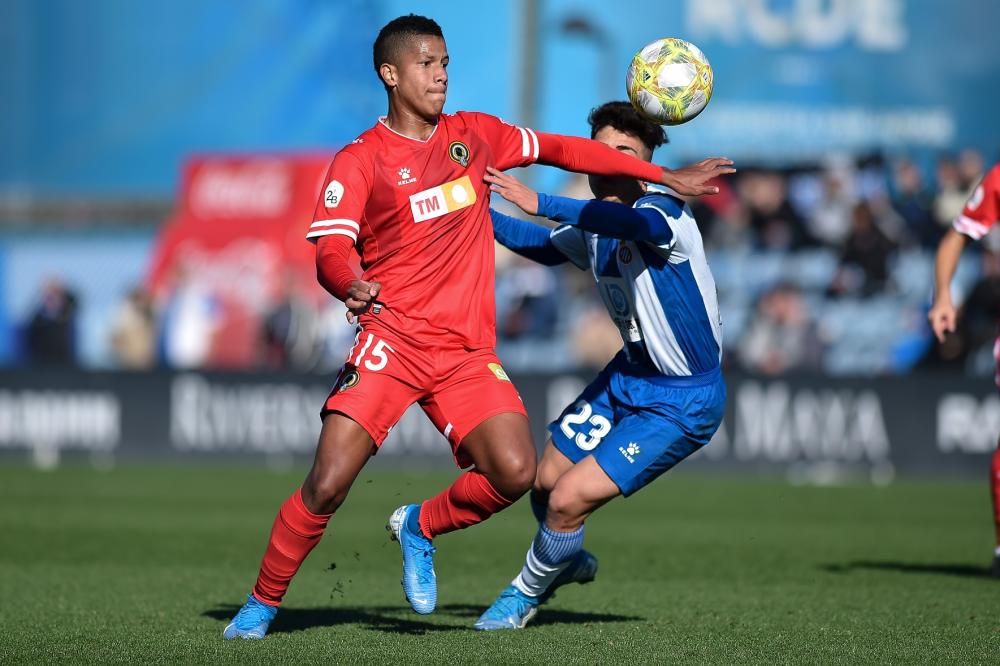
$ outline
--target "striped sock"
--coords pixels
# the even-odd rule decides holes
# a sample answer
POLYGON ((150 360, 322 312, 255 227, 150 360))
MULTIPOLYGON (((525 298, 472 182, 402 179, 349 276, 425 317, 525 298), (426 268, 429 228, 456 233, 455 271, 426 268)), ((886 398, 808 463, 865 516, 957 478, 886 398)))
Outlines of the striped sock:
POLYGON ((528 551, 525 564, 520 573, 514 580, 512 584, 524 594, 534 597, 542 595, 582 548, 584 536, 584 525, 572 532, 555 532, 542 523, 528 551))

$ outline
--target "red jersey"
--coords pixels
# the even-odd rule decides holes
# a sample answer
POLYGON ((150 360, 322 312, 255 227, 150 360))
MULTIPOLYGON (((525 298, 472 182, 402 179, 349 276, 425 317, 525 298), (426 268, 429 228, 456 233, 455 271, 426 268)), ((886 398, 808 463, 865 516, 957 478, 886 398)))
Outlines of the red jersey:
POLYGON ((318 203, 307 239, 337 235, 354 244, 361 256, 362 279, 381 283, 380 310, 362 316, 414 340, 459 345, 470 350, 495 347, 494 242, 489 212, 490 191, 483 179, 487 165, 503 170, 533 164, 538 158, 538 138, 532 130, 509 125, 490 115, 470 112, 442 114, 431 136, 423 141, 400 135, 384 125, 384 118, 337 154, 328 170, 326 191, 318 203))
POLYGON ((993 166, 973 192, 960 215, 953 222, 953 229, 975 240, 980 240, 1000 219, 1000 163, 993 166))

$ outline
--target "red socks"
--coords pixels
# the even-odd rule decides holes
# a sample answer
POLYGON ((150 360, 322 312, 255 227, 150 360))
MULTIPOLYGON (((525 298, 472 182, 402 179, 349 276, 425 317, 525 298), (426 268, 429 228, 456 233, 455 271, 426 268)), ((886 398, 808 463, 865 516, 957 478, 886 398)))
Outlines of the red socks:
POLYGON ((301 497, 301 489, 297 489, 282 505, 272 527, 269 542, 262 561, 258 578, 252 593, 258 600, 269 605, 279 605, 293 577, 306 557, 319 541, 332 514, 326 515, 313 514, 305 506, 301 497))
POLYGON ((438 535, 462 529, 479 523, 513 503, 498 492, 481 472, 473 469, 460 475, 452 485, 434 497, 425 501, 422 505, 419 519, 421 532, 428 538, 432 539, 438 535))
POLYGON ((999 444, 992 456, 990 479, 990 483, 995 531, 996 541, 996 545, 1000 548, 1000 446, 999 444))
MULTIPOLYGON (((282 505, 274 522, 253 594, 261 602, 276 606, 280 604, 291 580, 307 556, 320 540, 332 515, 319 515, 311 513, 302 502, 301 489, 297 489, 282 505)), ((495 490, 483 474, 474 469, 464 473, 447 489, 422 504, 420 516, 420 529, 428 538, 474 525, 514 503, 495 490)))

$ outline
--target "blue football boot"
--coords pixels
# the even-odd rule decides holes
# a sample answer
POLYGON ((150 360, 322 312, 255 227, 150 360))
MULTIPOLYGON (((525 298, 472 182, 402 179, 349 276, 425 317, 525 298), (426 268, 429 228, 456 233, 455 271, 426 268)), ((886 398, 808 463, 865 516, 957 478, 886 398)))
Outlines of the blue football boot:
POLYGON ((588 552, 581 550, 553 582, 545 593, 536 598, 525 594, 512 585, 504 589, 491 607, 486 610, 474 625, 477 630, 521 629, 532 619, 537 612, 539 606, 552 598, 556 589, 570 583, 586 584, 594 580, 598 567, 598 559, 588 552))
POLYGON ((419 527, 420 506, 413 504, 399 507, 392 514, 386 527, 394 541, 399 542, 403 559, 403 572, 401 581, 406 599, 417 614, 429 614, 434 611, 437 599, 436 576, 433 564, 433 556, 435 552, 432 542, 423 535, 419 527))
POLYGON ((556 589, 570 583, 586 584, 591 582, 595 579, 598 568, 598 560, 594 555, 585 550, 581 550, 574 557, 569 566, 561 572, 559 576, 555 579, 546 592, 539 596, 539 603, 544 603, 548 601, 554 596, 556 589))
POLYGON ((261 602, 250 593, 247 601, 223 632, 223 638, 227 640, 242 638, 242 639, 259 640, 264 638, 271 622, 277 614, 278 608, 261 602))
POLYGON ((522 629, 537 612, 540 602, 539 598, 529 596, 520 591, 513 584, 505 588, 494 602, 481 616, 474 625, 474 629, 487 631, 511 629, 522 629))

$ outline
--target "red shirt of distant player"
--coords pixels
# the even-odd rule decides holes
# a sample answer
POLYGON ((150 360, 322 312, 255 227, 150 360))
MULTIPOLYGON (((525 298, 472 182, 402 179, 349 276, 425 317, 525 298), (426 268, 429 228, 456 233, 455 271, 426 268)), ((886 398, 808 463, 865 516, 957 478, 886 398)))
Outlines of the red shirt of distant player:
POLYGON ((1000 219, 1000 163, 993 166, 973 192, 960 215, 953 221, 953 226, 956 231, 976 240, 982 239, 1000 219))
POLYGON ((373 324, 415 341, 432 341, 476 350, 495 347, 494 250, 492 227, 489 217, 489 186, 482 180, 487 164, 502 170, 532 164, 538 157, 538 138, 531 130, 510 125, 484 113, 461 112, 442 115, 430 137, 423 142, 392 131, 382 120, 337 154, 329 170, 326 188, 306 237, 336 236, 359 245, 364 280, 381 282, 380 307, 362 316, 361 325, 373 324))
MULTIPOLYGON (((953 222, 953 229, 975 240, 981 240, 1000 219, 1000 163, 993 166, 973 192, 960 215, 953 222)), ((996 362, 995 383, 1000 390, 1000 334, 994 344, 994 358, 996 362)))

